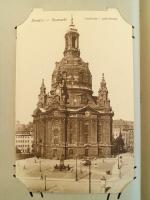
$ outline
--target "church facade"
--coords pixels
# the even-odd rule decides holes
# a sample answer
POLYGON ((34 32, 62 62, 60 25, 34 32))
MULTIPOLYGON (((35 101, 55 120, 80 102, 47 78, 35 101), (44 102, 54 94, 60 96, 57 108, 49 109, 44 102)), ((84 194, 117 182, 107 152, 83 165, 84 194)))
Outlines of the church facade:
POLYGON ((114 114, 110 105, 110 101, 108 97, 108 91, 103 73, 102 78, 97 96, 93 96, 92 85, 92 76, 88 64, 81 59, 79 45, 79 34, 73 23, 73 18, 70 27, 69 25, 69 30, 65 35, 65 46, 64 55, 61 61, 56 63, 56 65, 52 75, 51 90, 50 92, 46 92, 46 88, 43 79, 40 89, 39 99, 36 108, 33 113, 34 141, 33 146, 34 154, 43 158, 58 159, 64 154, 65 159, 79 157, 77 158, 92 157, 111 157, 112 137, 112 128, 113 116, 114 114))

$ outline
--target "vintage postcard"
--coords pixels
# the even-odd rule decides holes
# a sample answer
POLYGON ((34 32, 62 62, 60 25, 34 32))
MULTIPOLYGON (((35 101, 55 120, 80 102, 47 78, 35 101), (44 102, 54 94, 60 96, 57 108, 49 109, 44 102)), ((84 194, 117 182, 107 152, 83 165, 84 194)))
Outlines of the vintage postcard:
POLYGON ((116 9, 110 9, 103 11, 45 11, 41 9, 34 9, 26 21, 17 27, 16 71, 16 133, 15 138, 16 160, 16 176, 25 184, 29 191, 38 192, 46 191, 53 193, 117 193, 123 190, 125 186, 133 180, 134 172, 134 103, 133 80, 133 49, 132 26, 125 21, 116 9))

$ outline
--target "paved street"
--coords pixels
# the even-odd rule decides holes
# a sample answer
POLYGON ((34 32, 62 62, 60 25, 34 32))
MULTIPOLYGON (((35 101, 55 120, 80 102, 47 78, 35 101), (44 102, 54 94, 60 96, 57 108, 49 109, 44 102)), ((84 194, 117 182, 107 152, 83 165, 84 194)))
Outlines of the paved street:
MULTIPOLYGON (((65 160, 65 165, 67 166, 69 165, 71 169, 68 171, 59 171, 54 170, 54 166, 60 162, 59 160, 39 159, 30 158, 28 159, 22 160, 18 160, 16 163, 17 169, 17 173, 16 175, 20 177, 40 177, 41 175, 41 173, 51 178, 62 178, 69 179, 67 178, 75 179, 76 169, 76 165, 75 160, 65 160)), ((105 175, 108 170, 112 171, 112 169, 117 159, 116 158, 112 158, 110 159, 100 159, 94 160, 93 159, 91 168, 92 174, 92 178, 95 179, 99 178, 96 176, 101 176, 105 175)), ((79 180, 80 179, 88 178, 88 166, 85 166, 83 165, 81 160, 78 160, 77 163, 77 168, 79 180)))
MULTIPOLYGON (((75 165, 75 160, 66 160, 65 165, 70 164, 71 170, 67 171, 55 171, 54 168, 55 164, 60 162, 57 160, 43 160, 31 158, 30 159, 20 160, 16 162, 16 174, 19 179, 28 187, 30 191, 44 191, 46 186, 46 191, 50 192, 71 193, 89 193, 89 170, 88 166, 81 165, 81 160, 78 160, 77 164, 78 174, 77 172, 78 181, 75 181, 76 174, 75 165), (46 175, 46 180, 44 179, 46 175)), ((108 192, 117 192, 123 189, 124 185, 127 185, 133 178, 134 174, 133 165, 134 167, 133 158, 130 154, 122 154, 122 164, 121 169, 118 170, 118 159, 114 158, 100 159, 92 160, 91 173, 91 193, 100 193, 105 191, 105 187, 109 189, 108 192), (111 174, 109 176, 105 173, 110 170, 111 174), (106 180, 101 180, 105 175, 106 180)))
MULTIPOLYGON (((48 178, 46 182, 46 191, 50 192, 65 193, 89 193, 89 184, 88 180, 83 179, 78 181, 77 182, 71 179, 50 179, 48 178)), ((20 180, 26 185, 28 185, 28 188, 33 191, 44 191, 45 189, 45 181, 40 179, 24 179, 24 178, 20 180)), ((91 186, 92 193, 98 193, 103 192, 103 190, 102 186, 98 180, 92 180, 92 188, 91 186)))

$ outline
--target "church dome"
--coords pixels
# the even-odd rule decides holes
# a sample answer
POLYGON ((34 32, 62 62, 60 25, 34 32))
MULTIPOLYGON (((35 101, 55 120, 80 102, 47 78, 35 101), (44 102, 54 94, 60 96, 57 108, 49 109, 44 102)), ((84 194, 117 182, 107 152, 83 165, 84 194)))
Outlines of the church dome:
POLYGON ((65 35, 65 43, 64 56, 60 62, 56 62, 56 65, 52 75, 52 89, 54 89, 55 88, 57 84, 57 80, 61 74, 66 81, 66 85, 68 90, 78 89, 87 91, 90 93, 92 93, 92 76, 87 63, 82 60, 80 56, 79 41, 79 34, 73 23, 73 18, 72 18, 69 30, 65 35))

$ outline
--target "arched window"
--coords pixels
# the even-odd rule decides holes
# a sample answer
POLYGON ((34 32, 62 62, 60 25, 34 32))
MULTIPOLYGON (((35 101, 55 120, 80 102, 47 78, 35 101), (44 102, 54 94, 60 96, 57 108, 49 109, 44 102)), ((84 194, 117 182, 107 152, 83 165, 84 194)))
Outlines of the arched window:
POLYGON ((55 137, 56 136, 58 135, 58 129, 54 129, 53 133, 55 137))
POLYGON ((72 47, 75 48, 76 48, 76 37, 74 35, 72 38, 72 47))

